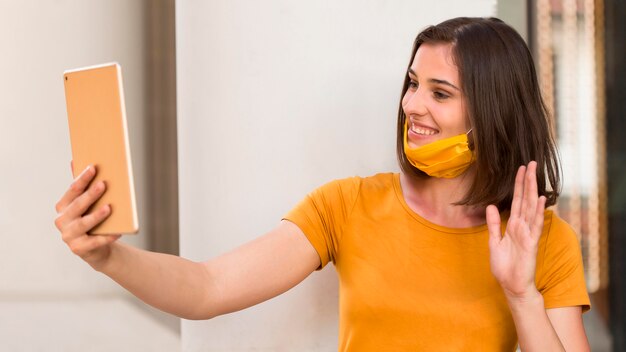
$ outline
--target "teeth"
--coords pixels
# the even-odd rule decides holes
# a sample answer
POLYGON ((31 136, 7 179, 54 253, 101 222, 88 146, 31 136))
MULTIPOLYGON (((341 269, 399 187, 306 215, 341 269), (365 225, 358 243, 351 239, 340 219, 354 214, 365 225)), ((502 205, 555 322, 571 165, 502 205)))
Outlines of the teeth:
POLYGON ((438 132, 435 131, 435 130, 419 127, 414 124, 412 124, 411 127, 411 129, 414 133, 422 135, 432 135, 438 132))

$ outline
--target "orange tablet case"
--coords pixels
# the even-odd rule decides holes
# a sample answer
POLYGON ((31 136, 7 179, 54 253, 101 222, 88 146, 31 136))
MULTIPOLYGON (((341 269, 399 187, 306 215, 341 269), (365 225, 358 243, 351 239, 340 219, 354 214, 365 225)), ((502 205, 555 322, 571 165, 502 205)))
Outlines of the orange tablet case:
POLYGON ((137 233, 138 225, 131 159, 129 145, 123 91, 121 68, 117 63, 112 63, 72 70, 64 72, 65 93, 75 176, 91 164, 96 166, 97 174, 93 182, 104 180, 107 187, 105 194, 86 213, 98 208, 105 204, 110 204, 112 213, 105 221, 92 229, 89 233, 94 235, 115 234, 128 234, 137 233))

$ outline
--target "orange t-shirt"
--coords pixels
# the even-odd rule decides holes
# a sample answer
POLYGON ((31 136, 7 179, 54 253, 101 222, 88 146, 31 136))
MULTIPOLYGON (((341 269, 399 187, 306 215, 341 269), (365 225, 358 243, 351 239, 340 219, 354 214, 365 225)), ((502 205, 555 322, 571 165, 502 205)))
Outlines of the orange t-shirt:
MULTIPOLYGON (((502 290, 490 271, 487 225, 468 228, 450 228, 431 223, 412 211, 403 198, 398 174, 388 173, 365 178, 357 177, 330 182, 311 193, 284 217, 299 226, 319 254, 322 268, 331 260, 336 267, 340 283, 339 302, 339 351, 514 351, 517 344, 516 330, 502 290)), ((580 306, 587 310, 590 304, 585 285, 580 247, 574 232, 564 221, 548 210, 545 214, 544 231, 539 244, 535 284, 544 298, 545 308, 580 306)))

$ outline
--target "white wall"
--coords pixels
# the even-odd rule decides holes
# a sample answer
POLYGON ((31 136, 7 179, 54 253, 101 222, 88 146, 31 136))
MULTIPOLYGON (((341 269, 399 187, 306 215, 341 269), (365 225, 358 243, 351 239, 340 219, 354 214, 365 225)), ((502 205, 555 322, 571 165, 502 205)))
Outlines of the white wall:
MULTIPOLYGON (((112 281, 97 273, 72 254, 62 241, 53 223, 56 216, 54 205, 72 181, 70 169, 71 153, 66 115, 62 76, 64 70, 103 62, 118 61, 122 65, 125 82, 126 101, 141 222, 144 206, 143 173, 144 109, 144 43, 143 1, 109 0, 66 0, 48 1, 23 0, 19 1, 0 1, 0 27, 2 52, 0 59, 3 74, 0 80, 0 159, 2 166, 0 178, 0 300, 10 300, 43 297, 72 297, 87 294, 105 295, 122 292, 112 281)), ((130 241, 141 246, 146 236, 140 236, 130 241)))
MULTIPOLYGON (((192 1, 178 0, 177 5, 177 64, 181 253, 190 259, 201 260, 214 256, 258 236, 275 226, 286 212, 315 187, 336 178, 397 170, 395 155, 395 128, 400 89, 414 37, 424 26, 455 16, 486 16, 495 14, 495 2, 486 0, 468 2, 463 0, 419 1, 297 1, 278 0, 259 2, 238 0, 192 1)), ((183 321, 182 334, 184 351, 234 350, 241 351, 336 351, 337 337, 337 281, 331 265, 280 297, 245 311, 201 322, 183 321)))

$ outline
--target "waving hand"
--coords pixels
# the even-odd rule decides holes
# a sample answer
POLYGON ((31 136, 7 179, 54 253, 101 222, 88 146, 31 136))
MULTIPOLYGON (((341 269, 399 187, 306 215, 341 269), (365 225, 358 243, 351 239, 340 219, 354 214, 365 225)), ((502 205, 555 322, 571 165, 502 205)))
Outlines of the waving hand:
POLYGON ((501 221, 498 209, 493 205, 487 206, 486 215, 489 232, 490 264, 492 273, 498 281, 507 296, 521 298, 527 295, 536 293, 535 274, 538 243, 543 230, 544 212, 546 200, 544 196, 538 197, 536 174, 537 163, 532 161, 526 166, 521 166, 517 172, 510 216, 504 234, 501 233, 501 221))

